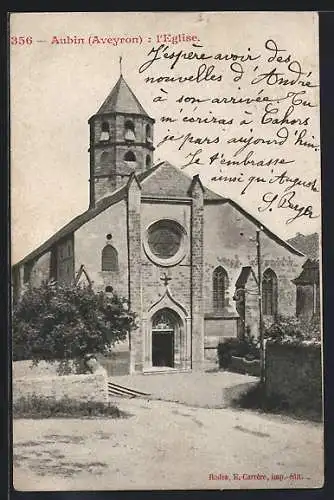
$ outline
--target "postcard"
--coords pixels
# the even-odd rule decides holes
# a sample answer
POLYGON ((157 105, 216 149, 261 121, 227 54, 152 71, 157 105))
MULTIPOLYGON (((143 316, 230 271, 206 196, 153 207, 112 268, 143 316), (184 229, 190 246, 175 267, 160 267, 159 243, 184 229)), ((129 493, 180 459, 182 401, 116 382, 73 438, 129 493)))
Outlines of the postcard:
POLYGON ((71 12, 63 13, 11 13, 10 18, 10 125, 13 345, 13 486, 18 491, 183 490, 321 488, 324 481, 323 410, 322 387, 321 207, 318 16, 315 12, 71 12))

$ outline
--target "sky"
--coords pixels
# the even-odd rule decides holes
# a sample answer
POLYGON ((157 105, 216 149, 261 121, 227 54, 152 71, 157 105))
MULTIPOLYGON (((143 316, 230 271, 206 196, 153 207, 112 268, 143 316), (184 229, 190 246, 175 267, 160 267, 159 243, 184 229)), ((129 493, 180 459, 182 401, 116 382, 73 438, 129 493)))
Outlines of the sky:
MULTIPOLYGON (((213 104, 209 99, 225 96, 254 96, 260 91, 273 98, 285 96, 288 90, 279 86, 251 86, 249 74, 258 71, 254 64, 263 64, 264 71, 273 66, 286 69, 288 62, 275 61, 270 65, 267 58, 274 53, 263 48, 268 40, 273 40, 283 51, 275 54, 293 61, 297 60, 313 82, 318 82, 318 30, 316 13, 167 13, 28 13, 11 15, 11 48, 10 59, 12 258, 14 264, 74 217, 88 209, 89 145, 88 120, 98 109, 117 81, 120 71, 118 58, 122 55, 122 73, 147 113, 156 120, 154 134, 155 151, 154 162, 165 160, 180 168, 190 160, 188 155, 202 148, 201 164, 184 168, 189 175, 199 174, 204 184, 224 196, 232 198, 285 240, 299 232, 306 234, 320 230, 321 195, 320 190, 320 150, 313 148, 292 146, 291 137, 303 128, 306 119, 307 138, 319 144, 319 87, 298 87, 315 107, 294 106, 293 117, 299 119, 298 127, 288 124, 289 140, 282 146, 253 146, 257 158, 283 157, 292 162, 275 169, 273 175, 287 168, 287 175, 311 182, 315 179, 318 189, 315 193, 309 187, 296 189, 295 201, 306 206, 311 206, 316 217, 303 216, 286 223, 296 211, 274 208, 260 211, 268 184, 254 181, 243 195, 239 184, 213 181, 212 177, 221 174, 218 160, 209 165, 212 155, 223 152, 226 158, 234 158, 237 146, 227 142, 228 138, 252 136, 273 139, 280 126, 271 123, 264 125, 259 122, 265 105, 235 106, 213 104), (153 56, 148 53, 162 43, 157 34, 193 35, 195 42, 165 43, 167 54, 195 51, 207 54, 252 54, 260 58, 254 62, 242 64, 245 73, 240 81, 233 81, 238 74, 229 70, 230 62, 215 63, 214 74, 223 74, 222 81, 145 83, 145 78, 165 75, 182 76, 196 73, 200 62, 180 57, 171 70, 172 59, 162 57, 140 74, 139 68, 153 56), (233 120, 231 125, 189 123, 181 120, 184 116, 233 120), (84 37, 85 44, 55 44, 51 40, 67 37, 84 37), (198 96, 206 102, 198 104, 176 102, 183 96, 198 96), (114 39, 113 43, 89 44, 89 36, 114 39), (188 140, 181 146, 186 135, 207 140, 202 146, 188 140), (250 116, 255 120, 248 126, 240 126, 241 120, 250 116), (141 38, 142 43, 119 43, 121 37, 127 40, 141 38), (177 122, 165 123, 160 120, 164 116, 175 117, 177 122), (174 135, 174 140, 163 141, 166 135, 174 135), (221 142, 208 145, 217 136, 221 142), (166 101, 158 101, 156 96, 165 97, 166 101)), ((246 168, 224 167, 223 174, 227 176, 243 174, 246 178, 264 175, 263 167, 246 168)), ((284 100, 276 114, 268 117, 282 118, 289 104, 284 100)), ((277 193, 279 198, 283 194, 284 186, 277 193)))

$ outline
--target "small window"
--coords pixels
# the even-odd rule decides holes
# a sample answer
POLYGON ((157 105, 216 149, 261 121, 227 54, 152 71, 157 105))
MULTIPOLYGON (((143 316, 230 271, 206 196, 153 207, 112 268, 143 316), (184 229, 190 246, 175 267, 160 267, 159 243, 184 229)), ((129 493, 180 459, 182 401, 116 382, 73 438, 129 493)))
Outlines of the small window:
POLYGON ((117 251, 114 247, 110 245, 106 245, 102 251, 101 261, 102 259, 101 265, 102 271, 117 271, 118 269, 118 256, 117 251))
POLYGON ((277 313, 277 277, 274 271, 268 268, 263 274, 262 285, 262 310, 264 315, 275 316, 277 313))
POLYGON ((146 142, 152 142, 151 129, 150 125, 148 124, 147 123, 145 131, 146 133, 146 142))
POLYGON ((223 267, 219 266, 214 270, 213 275, 213 307, 215 311, 222 311, 225 306, 225 298, 228 281, 227 273, 223 267))
POLYGON ((109 123, 107 122, 103 122, 102 125, 102 132, 109 132, 110 128, 109 130, 109 123))
POLYGON ((151 159, 150 155, 147 155, 146 158, 146 167, 148 170, 151 166, 151 159))
POLYGON ((134 162, 136 161, 136 157, 134 153, 132 151, 128 151, 124 156, 124 160, 128 162, 134 162))
POLYGON ((113 291, 113 287, 111 286, 106 286, 105 291, 107 293, 112 293, 113 291))

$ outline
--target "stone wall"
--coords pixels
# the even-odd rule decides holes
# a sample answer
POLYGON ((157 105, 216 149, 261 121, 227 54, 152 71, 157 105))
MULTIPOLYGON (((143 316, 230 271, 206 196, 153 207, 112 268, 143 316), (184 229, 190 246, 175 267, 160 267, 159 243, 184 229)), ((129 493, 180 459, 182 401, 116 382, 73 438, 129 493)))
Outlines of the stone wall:
POLYGON ((40 361, 37 365, 33 365, 31 360, 22 360, 18 361, 14 361, 12 364, 12 375, 14 379, 23 378, 39 378, 47 376, 57 376, 57 368, 58 364, 45 361, 40 361))
POLYGON ((132 170, 139 173, 147 168, 146 160, 149 156, 149 166, 153 165, 153 148, 152 144, 153 136, 153 120, 148 117, 136 115, 132 116, 121 114, 114 116, 108 114, 102 116, 98 115, 93 118, 90 123, 90 136, 91 192, 91 204, 110 194, 128 181, 128 177, 132 170), (125 141, 125 124, 129 119, 134 127, 135 141, 131 142, 125 141), (104 141, 100 141, 102 129, 102 123, 108 123, 109 127, 109 140, 104 141), (129 151, 134 152, 137 161, 128 163, 124 161, 124 155, 129 151), (146 129, 147 124, 151 129, 151 141, 147 142, 146 129), (101 162, 101 157, 103 153, 108 153, 108 158, 101 162))
POLYGON ((319 311, 320 307, 320 292, 319 285, 307 284, 303 285, 297 285, 297 297, 296 312, 297 316, 308 321, 310 321, 315 313, 319 311))
POLYGON ((142 200, 141 209, 141 216, 142 242, 146 236, 147 230, 151 224, 161 219, 174 220, 184 228, 186 234, 183 241, 185 256, 179 263, 170 267, 164 267, 148 256, 142 245, 141 252, 142 303, 143 321, 141 330, 142 336, 146 336, 145 355, 145 366, 150 369, 152 348, 151 339, 151 319, 156 310, 155 306, 159 301, 159 308, 167 307, 175 311, 184 324, 182 334, 183 338, 180 342, 182 352, 181 357, 187 357, 182 362, 184 367, 190 367, 191 323, 191 210, 190 199, 182 200, 178 203, 165 203, 155 200, 142 200), (161 278, 165 272, 171 278, 168 284, 168 289, 173 299, 167 301, 166 288, 161 278))
POLYGON ((107 402, 108 400, 107 377, 105 373, 99 373, 84 375, 51 376, 38 378, 31 377, 17 378, 13 378, 13 404, 21 397, 29 398, 34 395, 42 397, 51 397, 59 400, 65 397, 79 401, 84 401, 107 402))
POLYGON ((217 348, 218 344, 223 341, 227 338, 238 337, 238 325, 234 318, 221 318, 213 316, 211 317, 209 316, 205 318, 205 348, 217 348))
POLYGON ((287 402, 290 407, 311 410, 320 411, 322 403, 322 374, 321 351, 320 345, 302 345, 280 344, 272 342, 266 342, 265 370, 265 385, 267 397, 277 397, 287 402))
MULTIPOLYGON (((204 313, 212 316, 213 308, 213 283, 212 278, 214 269, 218 266, 222 266, 228 274, 228 289, 226 295, 228 306, 225 311, 232 314, 235 309, 233 298, 235 291, 235 285, 243 266, 251 266, 256 275, 257 272, 257 252, 255 239, 257 226, 236 208, 228 203, 206 203, 204 211, 204 313)), ((278 312, 289 315, 295 314, 296 302, 296 286, 290 281, 300 274, 305 257, 299 256, 291 252, 282 245, 272 239, 262 231, 261 236, 262 272, 269 268, 276 273, 278 284, 278 312)), ((246 295, 246 302, 248 307, 246 312, 248 324, 253 335, 258 335, 258 308, 256 296, 246 295)), ((246 284, 251 291, 256 290, 256 282, 246 284)))
POLYGON ((103 357, 98 357, 99 362, 103 368, 107 371, 108 376, 112 376, 127 375, 130 373, 130 353, 128 345, 126 350, 119 350, 108 355, 103 357))
POLYGON ((50 266, 51 252, 47 252, 39 257, 34 263, 31 272, 30 278, 30 282, 34 287, 38 287, 45 281, 49 280, 50 276, 50 266))
POLYGON ((154 202, 142 202, 141 211, 142 241, 145 237, 145 234, 149 226, 156 221, 162 219, 169 219, 174 220, 184 228, 186 235, 184 242, 185 248, 185 256, 180 263, 172 267, 164 268, 149 259, 142 246, 141 250, 142 278, 143 310, 149 310, 151 306, 155 303, 164 292, 165 288, 160 278, 165 271, 172 278, 169 283, 169 287, 175 299, 184 306, 184 307, 190 315, 191 297, 191 291, 190 287, 191 283, 190 268, 191 258, 190 254, 191 210, 190 204, 173 204, 154 202))
POLYGON ((192 369, 199 370, 203 368, 204 354, 204 339, 203 296, 203 232, 204 220, 203 216, 204 210, 204 192, 198 176, 194 176, 190 189, 192 198, 191 225, 191 289, 192 293, 191 297, 192 325, 192 369))
POLYGON ((93 282, 94 289, 98 291, 104 291, 107 286, 112 286, 115 292, 125 297, 128 297, 128 247, 126 225, 127 214, 125 201, 122 201, 116 205, 113 205, 85 224, 78 229, 75 234, 75 271, 77 272, 83 263, 90 278, 93 282), (102 271, 101 266, 101 254, 103 249, 108 242, 115 248, 118 253, 118 271, 102 271), (108 240, 105 236, 112 234, 112 239, 108 240))
MULTIPOLYGON (((135 312, 140 319, 142 316, 142 284, 141 261, 141 213, 140 208, 141 190, 136 178, 132 178, 128 186, 128 203, 127 226, 128 249, 129 277, 129 303, 131 310, 135 312)), ((139 328, 132 332, 130 337, 131 347, 131 354, 130 367, 131 371, 143 371, 144 355, 143 347, 144 341, 141 328, 139 328)))
POLYGON ((59 242, 56 246, 56 252, 57 256, 56 260, 57 264, 57 270, 56 277, 57 281, 69 284, 73 281, 74 277, 74 245, 73 234, 70 234, 69 236, 59 242))

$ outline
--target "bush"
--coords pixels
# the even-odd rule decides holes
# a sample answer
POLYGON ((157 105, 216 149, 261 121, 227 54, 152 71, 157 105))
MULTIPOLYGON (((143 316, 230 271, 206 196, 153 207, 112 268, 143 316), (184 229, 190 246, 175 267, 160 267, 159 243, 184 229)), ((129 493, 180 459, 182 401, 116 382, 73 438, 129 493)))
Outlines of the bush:
POLYGON ((135 321, 135 314, 128 310, 128 304, 126 299, 115 294, 109 296, 102 292, 97 293, 89 286, 79 286, 62 284, 51 281, 43 283, 39 288, 28 288, 18 302, 14 304, 12 328, 13 352, 13 360, 30 359, 36 364, 41 360, 59 363, 59 374, 66 374, 70 370, 69 365, 73 363, 77 368, 79 373, 83 371, 82 360, 88 354, 108 354, 115 343, 124 340, 129 332, 136 328, 135 321))
POLYGON ((263 385, 258 384, 248 389, 245 393, 231 400, 231 406, 237 408, 247 409, 261 411, 266 413, 283 414, 292 416, 298 418, 306 418, 310 420, 318 421, 322 421, 322 409, 321 405, 312 406, 306 407, 302 405, 296 405, 294 406, 285 399, 282 395, 278 394, 268 396, 266 393, 263 385))
POLYGON ((304 341, 319 342, 321 338, 320 325, 320 318, 314 317, 311 322, 292 316, 278 315, 273 322, 264 321, 264 337, 269 340, 277 342, 284 342, 299 343, 304 341))
POLYGON ((230 338, 223 342, 218 344, 218 352, 219 368, 227 368, 231 365, 232 356, 240 357, 244 358, 248 360, 260 359, 260 351, 258 346, 258 342, 251 335, 246 335, 243 339, 235 338, 230 338))
POLYGON ((50 418, 71 418, 94 417, 102 417, 119 418, 123 415, 117 407, 108 403, 90 401, 86 402, 74 400, 67 397, 57 400, 53 398, 34 395, 30 397, 21 397, 13 403, 13 418, 29 418, 33 419, 50 418))

